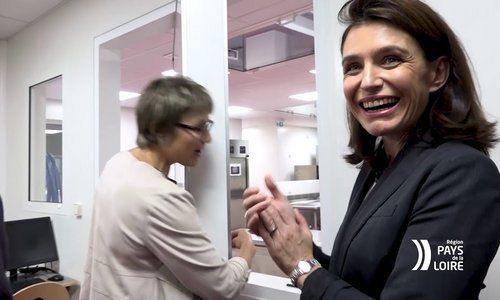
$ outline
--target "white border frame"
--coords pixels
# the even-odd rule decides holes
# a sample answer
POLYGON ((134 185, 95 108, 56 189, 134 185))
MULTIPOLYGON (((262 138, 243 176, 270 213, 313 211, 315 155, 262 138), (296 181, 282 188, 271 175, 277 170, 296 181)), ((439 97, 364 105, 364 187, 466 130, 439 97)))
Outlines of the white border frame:
POLYGON ((100 153, 100 143, 99 138, 100 130, 99 125, 100 113, 99 108, 100 100, 99 87, 100 89, 99 74, 100 70, 99 66, 100 60, 100 47, 104 44, 116 38, 164 17, 175 12, 175 0, 142 16, 128 22, 118 27, 98 36, 94 40, 94 75, 93 79, 94 83, 94 94, 93 98, 94 104, 94 154, 95 158, 94 163, 94 183, 97 183, 100 173, 100 164, 101 160, 100 153))
MULTIPOLYGON (((65 151, 64 143, 65 138, 63 132, 63 139, 62 143, 63 147, 63 169, 62 186, 63 196, 62 203, 30 201, 30 193, 28 192, 27 199, 23 200, 23 210, 25 211, 53 215, 71 215, 74 202, 68 199, 65 200, 64 195, 65 187, 68 181, 64 178, 67 176, 67 172, 63 171, 67 168, 67 164, 64 163, 65 151)), ((31 87, 51 79, 61 76, 62 82, 62 92, 61 96, 62 100, 63 112, 64 112, 65 101, 65 95, 67 95, 65 82, 64 79, 65 77, 64 72, 57 72, 53 74, 44 74, 39 77, 46 79, 32 80, 26 86, 28 102, 29 103, 30 92, 29 91, 31 87)), ((65 119, 63 114, 62 124, 64 133, 64 128, 65 119)), ((28 149, 28 159, 30 159, 30 149, 28 149)), ((29 163, 28 164, 28 176, 30 176, 29 163)), ((28 139, 30 138, 30 134, 28 132, 28 139)), ((28 122, 30 117, 28 112, 28 122)), ((27 181, 30 185, 29 177, 27 181)), ((29 127, 28 125, 28 130, 32 130, 29 127)), ((28 103, 28 111, 30 109, 28 103)), ((30 190, 28 186, 28 191, 30 190)))

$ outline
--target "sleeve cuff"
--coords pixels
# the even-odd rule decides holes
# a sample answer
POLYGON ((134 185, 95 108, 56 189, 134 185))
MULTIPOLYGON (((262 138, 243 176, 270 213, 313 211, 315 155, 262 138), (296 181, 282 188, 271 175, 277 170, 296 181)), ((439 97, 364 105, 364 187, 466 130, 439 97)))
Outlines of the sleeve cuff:
POLYGON ((249 275, 251 271, 246 260, 244 258, 240 257, 234 257, 230 259, 229 258, 229 262, 234 265, 238 267, 238 273, 240 273, 241 274, 244 281, 247 282, 248 280, 249 275))
POLYGON ((321 299, 323 295, 330 285, 336 280, 340 279, 339 277, 331 273, 324 268, 319 268, 312 272, 306 279, 303 286, 302 290, 301 299, 321 299))

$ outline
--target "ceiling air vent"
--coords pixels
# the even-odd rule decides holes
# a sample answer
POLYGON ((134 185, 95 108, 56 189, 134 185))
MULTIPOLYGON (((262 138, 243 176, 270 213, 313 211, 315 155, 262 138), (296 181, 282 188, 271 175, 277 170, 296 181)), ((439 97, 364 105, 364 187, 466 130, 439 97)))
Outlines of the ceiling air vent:
POLYGON ((238 50, 232 49, 228 49, 228 59, 231 60, 235 60, 237 61, 239 56, 238 54, 238 50))
POLYGON ((229 39, 228 44, 228 55, 229 59, 228 64, 229 68, 243 72, 256 69, 309 55, 314 54, 314 38, 313 17, 312 13, 306 13, 296 16, 292 19, 275 24, 229 39))

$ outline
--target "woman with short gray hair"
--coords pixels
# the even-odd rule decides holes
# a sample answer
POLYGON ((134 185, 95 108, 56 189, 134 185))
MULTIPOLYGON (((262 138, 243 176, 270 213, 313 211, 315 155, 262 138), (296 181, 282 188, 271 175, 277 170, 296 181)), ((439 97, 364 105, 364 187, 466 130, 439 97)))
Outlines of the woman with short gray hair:
MULTIPOLYGON (((162 137, 166 134, 174 132, 182 117, 187 112, 210 113, 213 108, 212 100, 205 88, 195 82, 183 77, 171 77, 167 79, 159 79, 150 83, 141 96, 140 100, 135 110, 138 129, 137 145, 141 148, 149 148, 159 143, 162 137)), ((203 126, 211 126, 211 121, 207 119, 209 121, 203 126)))
POLYGON ((143 91, 136 109, 138 132, 137 140, 138 148, 118 153, 106 164, 95 192, 91 234, 83 284, 80 299, 192 299, 198 296, 207 299, 229 299, 238 295, 248 278, 249 266, 256 252, 249 234, 245 230, 233 231, 233 247, 239 248, 239 257, 233 257, 227 261, 218 256, 214 247, 202 227, 198 217, 193 197, 166 177, 172 164, 177 163, 190 167, 196 165, 206 143, 211 141, 210 129, 213 122, 208 118, 213 106, 212 100, 205 88, 186 77, 178 76, 153 80, 143 91))

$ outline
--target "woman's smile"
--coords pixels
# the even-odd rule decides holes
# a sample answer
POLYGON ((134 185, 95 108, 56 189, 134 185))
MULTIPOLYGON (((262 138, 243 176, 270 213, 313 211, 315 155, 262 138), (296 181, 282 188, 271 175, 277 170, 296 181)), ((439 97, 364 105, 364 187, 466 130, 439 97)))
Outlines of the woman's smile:
POLYGON ((367 132, 374 136, 382 136, 386 143, 398 143, 405 134, 415 126, 428 103, 432 73, 430 66, 417 42, 410 35, 388 23, 380 22, 372 22, 353 27, 346 38, 343 49, 344 90, 349 110, 367 132))

